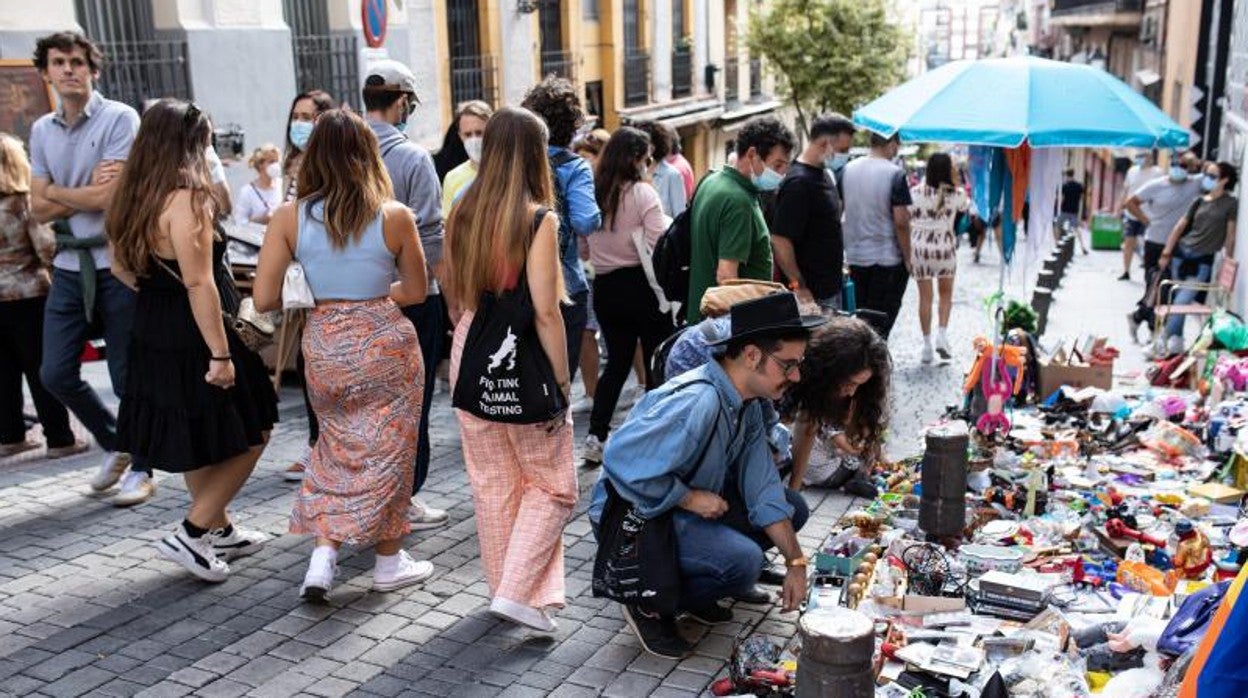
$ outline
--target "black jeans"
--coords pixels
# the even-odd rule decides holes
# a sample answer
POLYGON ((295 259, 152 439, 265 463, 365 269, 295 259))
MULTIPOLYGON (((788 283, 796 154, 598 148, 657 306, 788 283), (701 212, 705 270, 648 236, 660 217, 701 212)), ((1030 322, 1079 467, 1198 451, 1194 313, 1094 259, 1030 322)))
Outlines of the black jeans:
POLYGON ((308 427, 308 443, 309 447, 314 447, 319 437, 319 428, 316 414, 310 401, 310 397, 308 393, 304 359, 302 351, 296 353, 296 369, 301 382, 301 389, 305 407, 305 411, 308 427))
POLYGON ((1145 281, 1144 294, 1138 302, 1133 318, 1137 323, 1142 322, 1152 325, 1155 317, 1153 307, 1157 300, 1152 294, 1163 279, 1168 275, 1168 271, 1160 269, 1159 260, 1165 244, 1144 240, 1143 259, 1145 281))
POLYGON ((427 296, 425 302, 403 308, 403 313, 413 323, 418 336, 424 369, 424 380, 421 412, 418 429, 418 444, 412 494, 419 492, 427 478, 431 454, 429 439, 429 415, 432 403, 438 363, 441 357, 445 333, 444 318, 446 307, 442 294, 427 296))
POLYGON ((579 365, 580 348, 582 340, 581 336, 588 322, 588 301, 589 291, 587 290, 570 295, 571 305, 561 305, 561 312, 563 316, 569 366, 569 380, 575 379, 579 365))
POLYGON ((642 268, 638 266, 618 269, 607 273, 599 273, 594 280, 594 309, 606 343, 608 358, 597 387, 590 419, 589 433, 604 441, 607 437, 612 417, 618 402, 619 395, 631 369, 636 346, 640 340, 648 389, 653 383, 650 367, 651 359, 657 346, 673 332, 672 318, 659 310, 658 302, 642 268))
POLYGON ((854 282, 858 309, 874 310, 884 314, 883 318, 868 315, 863 318, 871 324, 883 338, 887 340, 900 310, 909 279, 909 273, 903 263, 895 266, 874 265, 870 266, 851 266, 851 276, 854 282))
POLYGON ((43 427, 47 447, 55 448, 73 445, 75 441, 70 425, 67 409, 43 386, 39 374, 42 357, 42 341, 46 296, 0 302, 0 444, 15 444, 25 440, 26 428, 23 412, 24 400, 21 380, 24 375, 30 390, 37 416, 43 427))

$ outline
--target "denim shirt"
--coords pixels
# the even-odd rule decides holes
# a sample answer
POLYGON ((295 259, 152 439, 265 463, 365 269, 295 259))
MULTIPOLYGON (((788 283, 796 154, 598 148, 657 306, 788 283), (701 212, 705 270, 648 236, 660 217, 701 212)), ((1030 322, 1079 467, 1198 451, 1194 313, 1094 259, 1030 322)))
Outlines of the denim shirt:
POLYGON ((729 484, 738 487, 747 508, 750 522, 759 529, 792 517, 793 510, 786 499, 778 473, 768 449, 760 400, 744 402, 722 368, 714 361, 672 379, 644 396, 635 406, 625 423, 611 435, 604 453, 602 474, 593 492, 589 515, 595 524, 600 518, 606 499, 604 478, 608 478, 623 498, 637 506, 639 515, 650 518, 675 508, 691 489, 722 493, 729 484), (706 446, 706 457, 688 484, 684 484, 698 465, 695 461, 706 446), (711 381, 690 386, 692 381, 711 381))
MULTIPOLYGON (((575 157, 556 169, 554 173, 559 197, 566 197, 566 210, 570 220, 561 222, 561 226, 566 225, 576 234, 586 237, 601 227, 602 217, 596 201, 592 171, 588 163, 580 157, 575 157)), ((578 254, 578 244, 560 245, 564 279, 567 292, 570 296, 586 291, 588 287, 578 254)), ((548 145, 548 157, 567 149, 548 145)), ((559 215, 564 216, 561 209, 559 215)))

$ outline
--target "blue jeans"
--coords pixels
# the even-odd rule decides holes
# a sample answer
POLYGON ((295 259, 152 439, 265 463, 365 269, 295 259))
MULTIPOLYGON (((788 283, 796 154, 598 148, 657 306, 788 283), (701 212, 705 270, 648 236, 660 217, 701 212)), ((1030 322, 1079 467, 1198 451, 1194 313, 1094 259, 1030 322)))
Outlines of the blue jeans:
MULTIPOLYGON (((1187 282, 1208 283, 1211 277, 1213 257, 1209 255, 1192 255, 1179 248, 1175 252, 1170 266, 1171 278, 1187 282), (1181 275, 1181 270, 1188 272, 1181 275)), ((1190 304, 1197 301, 1200 291, 1185 288, 1176 290, 1169 304, 1176 305, 1190 304)), ((1167 336, 1177 336, 1182 337, 1184 324, 1186 317, 1182 315, 1173 315, 1168 319, 1166 328, 1167 336)))
POLYGON ((571 304, 565 304, 560 307, 564 322, 569 366, 569 380, 574 380, 577 374, 583 332, 588 322, 589 289, 570 295, 571 304))
MULTIPOLYGON (((56 268, 54 272, 52 284, 45 308, 42 363, 40 376, 45 388, 79 419, 103 449, 113 451, 116 445, 116 418, 104 405, 94 390, 81 378, 81 356, 84 345, 91 335, 92 324, 86 319, 79 273, 56 268)), ((97 275, 95 322, 102 324, 111 383, 115 394, 123 397, 137 294, 113 276, 107 269, 101 269, 97 275)), ((150 472, 150 467, 136 465, 135 470, 150 472)))
MULTIPOLYGON (((764 531, 751 525, 740 501, 730 497, 728 512, 719 520, 704 519, 687 511, 677 510, 674 523, 678 544, 678 556, 681 578, 681 606, 686 609, 702 608, 721 599, 742 595, 752 590, 758 579, 764 561, 763 552, 773 545, 764 531)), ((786 488, 785 497, 795 509, 792 521, 795 530, 800 530, 809 516, 809 508, 799 493, 786 488)), ((737 490, 732 486, 725 488, 730 492, 737 490)))
POLYGON ((402 312, 414 325, 419 341, 424 369, 424 381, 421 413, 418 428, 418 444, 412 494, 419 492, 427 477, 431 455, 429 439, 429 413, 432 406, 433 394, 445 331, 443 320, 445 312, 445 303, 441 294, 429 295, 423 303, 402 308, 402 312))

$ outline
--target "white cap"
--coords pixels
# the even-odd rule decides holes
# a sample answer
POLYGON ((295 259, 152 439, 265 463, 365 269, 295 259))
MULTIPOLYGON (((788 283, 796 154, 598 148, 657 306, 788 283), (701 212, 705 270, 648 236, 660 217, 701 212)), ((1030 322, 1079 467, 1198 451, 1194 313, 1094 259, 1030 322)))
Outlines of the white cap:
POLYGON ((415 76, 408 67, 401 62, 389 59, 382 59, 368 64, 364 88, 369 89, 406 92, 417 96, 417 82, 415 76))

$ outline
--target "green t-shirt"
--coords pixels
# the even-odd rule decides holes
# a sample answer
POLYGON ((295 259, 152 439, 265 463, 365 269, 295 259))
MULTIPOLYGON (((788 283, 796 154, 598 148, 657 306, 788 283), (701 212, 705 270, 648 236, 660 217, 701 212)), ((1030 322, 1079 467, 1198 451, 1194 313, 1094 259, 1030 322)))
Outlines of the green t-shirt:
POLYGON ((700 302, 706 290, 716 284, 716 268, 720 259, 740 261, 738 277, 759 280, 772 280, 773 260, 768 231, 758 198, 758 189, 743 175, 734 168, 726 167, 707 176, 697 189, 691 213, 691 239, 690 294, 686 311, 688 321, 692 324, 701 321, 700 302))

